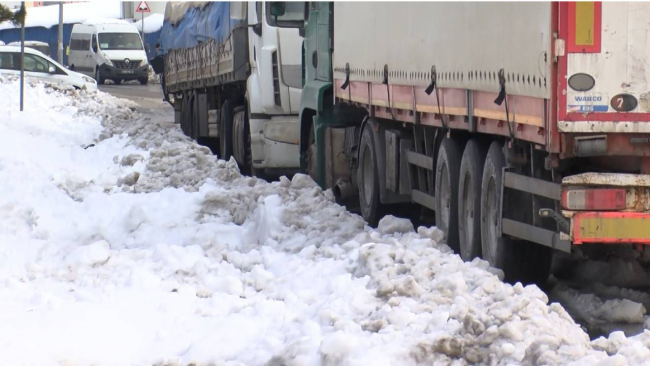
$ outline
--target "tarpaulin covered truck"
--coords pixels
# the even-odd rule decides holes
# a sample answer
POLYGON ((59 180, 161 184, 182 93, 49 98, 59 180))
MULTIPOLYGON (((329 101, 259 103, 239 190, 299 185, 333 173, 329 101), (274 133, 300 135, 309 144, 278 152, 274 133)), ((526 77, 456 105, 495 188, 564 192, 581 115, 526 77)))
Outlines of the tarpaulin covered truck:
POLYGON ((173 100, 176 122, 180 124, 185 134, 195 139, 218 138, 220 158, 228 160, 233 155, 243 171, 255 173, 295 171, 299 166, 299 126, 298 117, 301 87, 301 38, 297 29, 277 27, 280 24, 291 25, 304 17, 304 4, 288 5, 283 16, 270 16, 265 2, 168 2, 161 34, 161 49, 164 59, 163 89, 169 100, 173 100))
POLYGON ((650 40, 650 3, 603 2, 513 3, 311 2, 304 26, 304 85, 301 109, 301 164, 322 186, 333 188, 338 199, 356 199, 363 216, 373 225, 393 205, 414 203, 445 232, 447 243, 467 261, 480 256, 504 271, 508 280, 539 281, 546 279, 554 251, 571 251, 578 246, 635 244, 640 251, 650 242, 650 40))

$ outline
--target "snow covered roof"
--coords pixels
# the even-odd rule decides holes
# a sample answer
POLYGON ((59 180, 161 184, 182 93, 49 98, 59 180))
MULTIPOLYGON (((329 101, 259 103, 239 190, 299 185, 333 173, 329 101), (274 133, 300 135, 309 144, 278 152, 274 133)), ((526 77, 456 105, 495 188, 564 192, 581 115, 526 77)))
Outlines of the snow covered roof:
POLYGON ((102 18, 96 17, 94 18, 90 18, 83 22, 83 24, 90 25, 94 25, 113 24, 131 24, 131 23, 124 20, 120 19, 102 18))
MULTIPOLYGON (((26 40, 25 43, 26 46, 49 46, 49 44, 45 42, 37 41, 26 40)), ((16 41, 8 44, 8 46, 20 46, 21 42, 20 41, 16 41)))
MULTIPOLYGON (((155 13, 144 19, 144 33, 153 33, 159 31, 163 27, 164 15, 159 13, 155 13)), ((142 32, 142 20, 138 20, 138 21, 134 23, 138 31, 142 32)))
MULTIPOLYGON (((91 18, 97 18, 116 19, 121 17, 121 2, 113 1, 95 1, 91 2, 84 2, 65 4, 63 6, 63 24, 82 23, 91 18)), ((37 27, 39 26, 48 28, 58 24, 59 14, 59 6, 49 5, 51 6, 32 7, 27 9, 26 23, 25 27, 37 27)), ((9 22, 4 22, 0 24, 0 30, 6 29, 17 28, 9 22)))

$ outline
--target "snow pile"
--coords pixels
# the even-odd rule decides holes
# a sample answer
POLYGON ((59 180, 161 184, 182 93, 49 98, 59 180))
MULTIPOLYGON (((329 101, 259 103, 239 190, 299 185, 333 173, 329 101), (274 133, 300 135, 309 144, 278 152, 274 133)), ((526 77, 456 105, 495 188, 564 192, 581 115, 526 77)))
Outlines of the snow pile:
MULTIPOLYGON (((82 2, 63 4, 63 20, 64 24, 82 23, 90 18, 97 17, 112 19, 117 19, 121 17, 121 2, 113 1, 94 1, 90 2, 82 2)), ((59 20, 59 6, 54 5, 27 8, 27 12, 25 24, 26 27, 42 27, 49 28, 57 24, 59 20)), ((0 24, 0 30, 6 29, 17 28, 9 22, 4 22, 0 24)))
MULTIPOLYGON (((162 29, 164 18, 164 14, 158 13, 154 13, 144 18, 144 33, 154 33, 162 29)), ((138 20, 134 24, 138 30, 138 31, 142 32, 142 20, 138 20)))
POLYGON ((632 248, 623 247, 610 250, 606 257, 598 259, 589 259, 579 252, 569 255, 556 255, 556 276, 561 278, 556 280, 550 295, 553 299, 561 301, 570 313, 595 331, 602 327, 623 329, 635 333, 644 328, 644 323, 650 325, 650 317, 646 314, 650 306, 650 295, 645 291, 650 285, 650 272, 642 266, 640 259, 640 253, 632 248))
POLYGON ((409 221, 390 217, 382 219, 377 231, 368 227, 360 217, 335 204, 331 191, 324 192, 304 174, 272 183, 241 175, 234 161, 217 160, 212 154, 183 135, 176 125, 152 121, 129 108, 129 104, 101 93, 55 88, 35 81, 26 85, 26 113, 17 112, 17 81, 0 80, 0 107, 7 111, 0 123, 0 273, 0 364, 61 365, 164 365, 292 365, 539 364, 550 365, 647 362, 650 331, 630 340, 617 334, 591 342, 559 304, 547 305, 547 296, 534 286, 508 285, 482 260, 465 263, 439 242, 443 234, 435 228, 413 228, 409 221))

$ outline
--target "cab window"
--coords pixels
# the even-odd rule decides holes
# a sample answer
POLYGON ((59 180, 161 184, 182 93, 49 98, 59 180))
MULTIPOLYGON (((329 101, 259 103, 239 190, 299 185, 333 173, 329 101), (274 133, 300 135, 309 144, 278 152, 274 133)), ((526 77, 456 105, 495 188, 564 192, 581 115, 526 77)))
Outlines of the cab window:
POLYGON ((269 26, 293 28, 297 28, 303 25, 305 17, 305 12, 306 2, 284 2, 284 14, 276 17, 276 16, 271 15, 271 7, 274 2, 266 2, 266 19, 269 26))

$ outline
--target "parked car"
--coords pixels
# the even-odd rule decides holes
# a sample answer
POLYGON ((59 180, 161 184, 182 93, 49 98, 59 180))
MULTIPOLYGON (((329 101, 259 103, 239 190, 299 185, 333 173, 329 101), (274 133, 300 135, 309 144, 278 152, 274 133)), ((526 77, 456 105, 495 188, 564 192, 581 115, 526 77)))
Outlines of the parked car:
POLYGON ((149 64, 142 40, 138 31, 132 24, 109 23, 105 24, 75 24, 72 30, 69 47, 68 62, 70 69, 94 77, 98 84, 103 84, 106 79, 112 80, 117 84, 124 80, 137 80, 142 84, 147 84, 149 64))
MULTIPOLYGON (((47 56, 50 57, 52 56, 50 48, 48 43, 37 41, 25 41, 25 47, 31 48, 41 52, 47 56)), ((12 46, 21 47, 21 42, 19 41, 14 41, 16 42, 11 42, 7 45, 12 46)))
MULTIPOLYGON (((25 48, 24 61, 24 68, 26 76, 32 77, 62 85, 69 85, 79 89, 85 88, 89 90, 93 90, 97 89, 97 83, 90 77, 67 69, 39 51, 29 48, 25 48)), ((21 48, 14 46, 0 46, 0 74, 20 75, 20 66, 21 48)))

